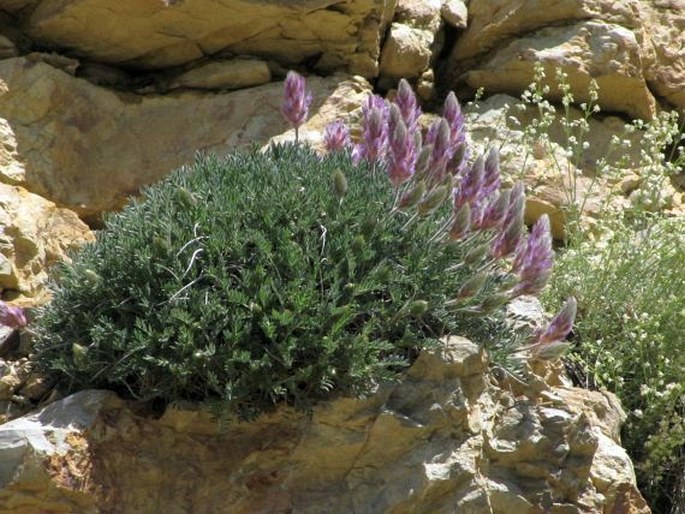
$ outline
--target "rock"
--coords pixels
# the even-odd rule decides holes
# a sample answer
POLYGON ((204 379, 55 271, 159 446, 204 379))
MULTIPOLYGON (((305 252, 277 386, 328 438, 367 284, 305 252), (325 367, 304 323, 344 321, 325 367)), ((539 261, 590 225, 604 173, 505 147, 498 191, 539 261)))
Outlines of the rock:
POLYGON ((104 391, 84 391, 50 405, 38 412, 0 425, 0 446, 3 456, 0 466, 0 510, 4 512, 21 512, 29 514, 41 512, 55 512, 55 508, 68 512, 93 513, 101 511, 97 508, 98 490, 90 484, 89 475, 93 472, 88 443, 83 431, 92 428, 105 406, 121 404, 114 394, 104 391), (37 486, 44 497, 35 494, 37 486))
POLYGON ((416 28, 421 28, 436 33, 440 27, 441 19, 442 0, 398 0, 393 21, 416 28))
POLYGON ((415 28, 399 23, 393 23, 381 54, 380 65, 380 72, 382 76, 395 79, 405 78, 409 79, 418 77, 428 67, 431 56, 431 46, 434 40, 434 33, 428 30, 415 28))
POLYGON ((524 329, 532 331, 537 328, 545 326, 548 321, 548 317, 538 297, 525 295, 514 299, 506 305, 506 318, 508 323, 512 330, 517 331, 524 329))
MULTIPOLYGON (((519 38, 499 49, 464 74, 464 81, 475 89, 483 87, 490 92, 516 93, 525 90, 532 81, 535 63, 542 62, 547 72, 547 83, 555 84, 554 70, 560 70, 568 74, 568 82, 577 102, 590 102, 589 91, 590 80, 594 79, 599 87, 599 104, 604 110, 621 112, 637 118, 650 119, 656 114, 656 102, 641 71, 638 41, 632 31, 618 25, 589 21, 568 26, 545 28, 526 37, 519 38)), ((561 94, 556 87, 551 87, 549 95, 550 100, 561 100, 561 94)))
POLYGON ((640 6, 641 0, 629 0, 619 3, 606 0, 561 0, 550 3, 545 0, 535 0, 522 3, 515 0, 470 0, 468 7, 470 22, 468 27, 455 46, 452 57, 458 60, 465 60, 490 51, 515 36, 530 33, 536 30, 555 25, 569 25, 584 20, 601 20, 629 27, 639 26, 640 6))
POLYGON ((467 27, 468 19, 468 10, 463 0, 445 0, 442 6, 441 13, 443 18, 447 23, 456 28, 463 29, 467 27))
POLYGON ((158 69, 182 65, 221 52, 268 57, 289 67, 308 61, 313 62, 316 69, 323 71, 342 70, 371 77, 376 75, 380 38, 393 13, 395 2, 378 0, 353 0, 342 4, 328 0, 293 0, 286 4, 269 1, 247 2, 236 0, 217 2, 207 0, 139 2, 134 0, 39 0, 28 16, 21 17, 20 28, 37 42, 64 49, 97 62, 121 65, 131 68, 158 69))
POLYGON ((564 240, 566 236, 566 218, 560 207, 561 201, 556 204, 533 196, 528 195, 526 198, 525 209, 525 224, 532 225, 541 217, 546 214, 549 217, 552 237, 557 240, 564 240))
POLYGON ((605 0, 561 0, 551 3, 540 0, 521 2, 514 0, 472 0, 469 4, 469 25, 454 47, 449 60, 451 84, 465 80, 474 88, 483 86, 493 91, 521 92, 534 77, 527 63, 533 58, 563 69, 573 77, 572 90, 577 99, 582 98, 587 88, 587 76, 600 78, 600 104, 604 110, 613 110, 644 118, 651 118, 655 111, 652 92, 672 105, 683 108, 685 101, 682 85, 684 78, 685 5, 679 0, 672 2, 654 2, 650 0, 628 0, 624 2, 605 0), (475 74, 463 71, 474 69, 475 74), (520 56, 522 63, 515 62, 520 56))
MULTIPOLYGON (((192 160, 197 150, 221 153, 237 147, 262 142, 284 130, 287 126, 279 111, 283 90, 282 83, 273 83, 245 90, 221 94, 198 92, 185 92, 167 96, 123 94, 104 89, 55 69, 43 63, 17 58, 0 61, 0 133, 3 137, 4 158, 11 166, 0 168, 0 179, 23 186, 36 193, 89 219, 97 218, 102 211, 118 209, 143 186, 159 180, 171 171, 192 160)), ((343 79, 338 75, 323 79, 312 77, 307 81, 315 99, 310 112, 315 116, 322 103, 343 79)))
MULTIPOLYGON (((455 336, 444 347, 422 354, 400 383, 384 385, 365 400, 342 398, 318 405, 309 415, 283 407, 252 422, 230 422, 222 428, 207 410, 187 405, 170 406, 161 418, 145 416, 105 391, 85 391, 55 402, 40 412, 0 425, 0 507, 30 513, 46 510, 73 512, 98 512, 114 505, 122 512, 359 512, 465 512, 608 512, 609 505, 639 506, 641 501, 630 462, 607 432, 619 432, 614 408, 605 401, 606 417, 598 421, 601 393, 556 387, 546 396, 517 396, 486 379, 487 361, 480 345, 455 336), (563 394, 573 398, 573 404, 566 404, 563 394)), ((619 512, 649 512, 637 509, 619 512)))
MULTIPOLYGON (((422 77, 424 83, 427 79, 424 74, 433 72, 430 66, 441 49, 444 41, 443 26, 441 18, 441 10, 442 0, 399 0, 395 16, 381 53, 380 64, 380 79, 377 85, 382 89, 389 89, 395 87, 397 82, 402 77, 410 80, 422 77)), ((426 91, 418 92, 426 97, 426 91)))
POLYGON ((634 191, 639 188, 642 180, 640 176, 636 174, 629 174, 629 175, 622 177, 618 183, 618 187, 622 194, 627 196, 634 191))
POLYGON ((114 87, 124 89, 132 87, 134 83, 133 78, 130 74, 118 68, 93 62, 81 62, 76 71, 76 76, 86 80, 96 85, 107 87, 114 87))
POLYGON ((67 252, 75 249, 84 243, 95 239, 89 228, 71 211, 58 207, 53 203, 20 187, 0 184, 0 253, 3 257, 5 273, 0 274, 0 288, 16 290, 26 297, 30 304, 43 303, 47 298, 46 284, 50 266, 67 258, 67 252))
POLYGON ((36 2, 38 0, 2 0, 0 3, 0 11, 6 11, 4 12, 14 13, 19 11, 36 2))
POLYGON ((44 398, 49 393, 53 383, 48 379, 38 372, 32 371, 28 376, 25 383, 19 391, 19 394, 28 399, 34 401, 38 401, 44 398))
POLYGON ((431 69, 424 71, 417 82, 416 87, 416 93, 420 99, 427 102, 433 99, 436 93, 435 88, 435 82, 434 71, 431 69))
POLYGON ((0 400, 11 400, 14 396, 24 384, 27 378, 28 372, 26 368, 26 364, 25 359, 12 363, 0 361, 0 400))
POLYGON ((678 107, 681 112, 685 111, 685 92, 682 86, 685 82, 685 3, 681 0, 652 1, 642 0, 640 9, 645 21, 641 31, 642 50, 645 77, 650 87, 655 94, 663 98, 668 104, 678 107))
POLYGON ((18 56, 18 51, 14 43, 8 38, 0 33, 0 59, 6 59, 12 57, 18 56))
POLYGON ((195 67, 174 78, 169 85, 169 89, 183 88, 217 90, 232 90, 265 84, 271 80, 271 74, 266 62, 257 60, 243 60, 210 62, 195 67))

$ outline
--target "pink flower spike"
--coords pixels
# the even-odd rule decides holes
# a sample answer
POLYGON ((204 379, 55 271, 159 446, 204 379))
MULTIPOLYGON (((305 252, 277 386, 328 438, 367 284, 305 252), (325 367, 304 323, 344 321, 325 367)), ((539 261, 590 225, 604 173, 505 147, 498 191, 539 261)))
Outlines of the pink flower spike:
POLYGON ((513 266, 513 271, 519 274, 521 278, 520 283, 515 286, 512 293, 515 297, 525 294, 533 295, 539 293, 545 286, 550 276, 553 263, 552 239, 549 219, 547 215, 543 215, 534 225, 525 244, 518 247, 513 266))
POLYGON ((394 102, 399 108, 402 118, 406 126, 410 131, 414 131, 417 127, 418 118, 421 114, 421 109, 418 105, 418 102, 412 89, 407 80, 401 79, 398 86, 398 90, 394 102))
POLYGON ((298 138, 298 128, 305 122, 308 115, 308 110, 312 100, 312 94, 306 90, 306 83, 304 77, 293 71, 289 71, 284 83, 284 95, 281 107, 281 111, 285 119, 295 128, 297 142, 298 138))
POLYGON ((324 132, 324 146, 328 152, 334 152, 342 150, 350 146, 350 137, 349 130, 345 123, 339 120, 335 120, 327 125, 324 132))
POLYGON ((384 99, 376 95, 370 94, 362 107, 362 120, 363 138, 359 152, 360 158, 372 164, 383 160, 386 154, 389 137, 388 130, 389 109, 384 99))
POLYGON ((390 180, 396 188, 412 177, 415 171, 415 167, 418 154, 417 143, 420 141, 410 133, 402 119, 398 120, 394 131, 390 136, 390 148, 388 163, 388 172, 390 180))
POLYGON ((571 332, 576 315, 577 309, 577 303, 575 297, 569 297, 563 307, 555 317, 550 322, 544 331, 540 331, 537 335, 537 344, 548 344, 559 341, 563 341, 567 336, 571 332))
POLYGON ((27 325, 27 321, 23 309, 19 307, 9 305, 0 299, 0 324, 13 329, 22 328, 27 325))

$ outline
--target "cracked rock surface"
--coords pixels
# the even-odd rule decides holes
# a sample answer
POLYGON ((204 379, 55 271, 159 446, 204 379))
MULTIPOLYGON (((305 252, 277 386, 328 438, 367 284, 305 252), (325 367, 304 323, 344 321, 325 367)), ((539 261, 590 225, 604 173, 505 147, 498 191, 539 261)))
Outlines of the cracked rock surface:
POLYGON ((87 390, 52 404, 38 413, 0 425, 0 512, 43 512, 47 505, 56 511, 101 512, 143 512, 318 513, 322 512, 391 513, 513 513, 650 512, 636 488, 631 463, 617 441, 618 427, 624 415, 612 395, 565 387, 524 390, 495 384, 487 373, 487 359, 479 346, 465 339, 453 337, 442 350, 422 354, 400 383, 386 386, 366 400, 340 399, 319 405, 310 416, 283 408, 249 423, 230 422, 221 430, 205 410, 180 406, 169 408, 160 419, 141 416, 112 393, 87 390))

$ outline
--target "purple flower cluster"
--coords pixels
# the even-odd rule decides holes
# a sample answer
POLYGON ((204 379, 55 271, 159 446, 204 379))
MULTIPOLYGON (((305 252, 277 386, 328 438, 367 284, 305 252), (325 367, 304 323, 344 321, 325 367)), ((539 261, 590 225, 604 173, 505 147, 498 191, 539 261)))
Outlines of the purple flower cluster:
POLYGON ((289 71, 284 83, 284 94, 281 108, 281 112, 286 120, 294 127, 297 141, 299 136, 299 127, 305 122, 308 115, 308 110, 312 100, 312 93, 306 90, 306 83, 304 77, 293 71, 289 71))
POLYGON ((0 324, 13 329, 26 327, 27 321, 23 309, 19 307, 9 305, 0 299, 0 324))
POLYGON ((334 152, 343 150, 351 146, 349 130, 345 123, 339 120, 335 120, 326 126, 324 133, 324 146, 327 152, 334 152))
MULTIPOLYGON (((464 114, 454 93, 450 93, 444 102, 442 116, 433 122, 423 139, 418 121, 421 114, 419 103, 409 83, 402 79, 392 103, 376 95, 369 95, 361 108, 361 139, 354 145, 350 139, 350 132, 343 122, 335 121, 325 129, 324 147, 331 152, 350 148, 354 162, 367 161, 373 165, 382 164, 386 170, 390 181, 397 190, 395 209, 403 212, 415 208, 419 217, 431 214, 450 196, 452 201, 451 215, 436 233, 435 240, 445 237, 455 240, 478 238, 480 244, 476 249, 481 260, 490 264, 503 259, 511 259, 511 270, 503 276, 501 292, 483 300, 483 305, 501 306, 502 301, 522 295, 535 295, 544 288, 550 276, 553 262, 552 240, 548 216, 543 216, 534 225, 528 236, 524 237, 525 192, 523 183, 517 183, 509 189, 502 189, 499 154, 495 148, 471 161, 466 135, 464 114)), ((539 343, 547 344, 566 335, 575 314, 575 300, 569 300, 567 306, 540 337, 539 343)), ((458 293, 456 301, 474 296, 490 275, 488 271, 481 273, 458 293)), ((297 75, 293 80, 291 97, 307 99, 297 75)), ((297 100, 287 104, 303 105, 305 114, 309 100, 297 100)), ((285 116, 289 119, 301 121, 303 116, 285 116)))
POLYGON ((553 259, 552 241, 549 218, 544 214, 535 224, 526 240, 521 239, 516 249, 516 253, 512 267, 512 272, 519 275, 521 280, 513 289, 512 294, 516 296, 537 294, 544 288, 551 274, 553 259))

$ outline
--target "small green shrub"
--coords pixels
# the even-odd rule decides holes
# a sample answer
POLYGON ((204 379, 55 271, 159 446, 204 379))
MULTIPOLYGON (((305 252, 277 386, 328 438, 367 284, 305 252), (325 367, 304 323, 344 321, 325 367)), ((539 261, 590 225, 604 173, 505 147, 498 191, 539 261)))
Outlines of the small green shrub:
POLYGON ((574 329, 579 343, 571 356, 588 375, 587 381, 616 392, 629 414, 623 433, 623 442, 634 460, 641 489, 646 493, 655 512, 668 512, 669 494, 685 463, 685 218, 665 219, 652 218, 637 228, 629 226, 620 221, 612 225, 613 235, 605 241, 584 241, 573 244, 558 258, 556 271, 550 283, 547 299, 552 305, 561 303, 568 293, 578 298, 578 318, 574 329))
MULTIPOLYGON (((142 200, 131 202, 123 212, 110 216, 96 243, 85 247, 58 275, 52 301, 39 318, 35 346, 39 365, 69 389, 110 388, 129 397, 202 400, 217 399, 241 417, 250 418, 282 401, 305 408, 315 401, 336 394, 364 394, 404 369, 420 348, 430 345, 449 332, 489 338, 488 316, 458 316, 444 307, 483 261, 463 265, 463 255, 479 241, 477 237, 468 244, 433 240, 444 216, 413 217, 399 212, 390 215, 395 193, 385 174, 363 163, 356 166, 345 152, 319 157, 309 149, 287 146, 260 152, 236 153, 225 158, 205 157, 145 191, 142 200)), ((494 271, 486 282, 483 295, 495 287, 494 271)))

